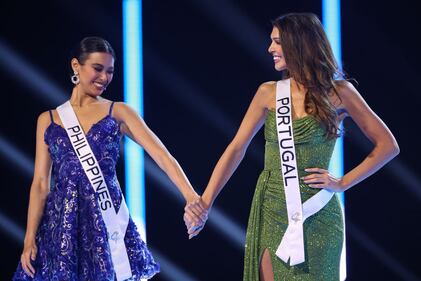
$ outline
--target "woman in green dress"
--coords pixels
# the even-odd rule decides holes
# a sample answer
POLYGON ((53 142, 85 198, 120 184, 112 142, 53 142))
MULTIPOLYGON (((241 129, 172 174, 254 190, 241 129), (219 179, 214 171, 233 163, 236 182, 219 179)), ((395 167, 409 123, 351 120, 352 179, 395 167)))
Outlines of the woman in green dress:
MULTIPOLYGON (((273 56, 275 68, 290 85, 292 121, 300 193, 303 202, 323 189, 335 192, 343 192, 374 173, 399 153, 399 148, 395 139, 385 124, 370 108, 352 84, 343 79, 322 26, 317 16, 310 14, 286 14, 274 20, 268 52, 273 56), (339 123, 346 117, 351 117, 364 133, 374 144, 373 150, 361 163, 340 178, 333 177, 327 169, 338 133, 339 123)), ((305 261, 293 266, 277 257, 276 252, 288 226, 287 208, 278 142, 275 105, 276 101, 276 82, 266 82, 259 87, 248 109, 237 133, 217 163, 202 198, 204 204, 210 209, 216 197, 239 165, 252 138, 263 125, 266 142, 264 168, 259 177, 251 208, 246 238, 244 266, 244 280, 250 281, 291 280, 339 280, 339 267, 344 231, 341 207, 337 196, 333 196, 322 209, 307 219, 303 225, 305 261)), ((186 206, 185 221, 191 238, 196 235, 203 229, 203 224, 195 225, 191 218, 199 211, 193 206, 186 206)))

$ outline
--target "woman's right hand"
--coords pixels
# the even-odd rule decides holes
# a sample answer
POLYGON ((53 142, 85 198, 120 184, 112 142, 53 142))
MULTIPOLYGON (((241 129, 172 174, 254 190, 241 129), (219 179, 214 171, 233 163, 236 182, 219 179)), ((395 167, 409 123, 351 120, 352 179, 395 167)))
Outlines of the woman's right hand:
POLYGON ((35 272, 35 270, 31 263, 31 260, 34 261, 36 257, 37 253, 37 247, 35 241, 35 239, 33 239, 27 242, 25 240, 23 252, 21 256, 21 261, 22 267, 26 273, 28 275, 32 277, 33 279, 35 272))
POLYGON ((190 239, 197 235, 203 228, 208 218, 209 209, 204 203, 200 197, 193 201, 187 203, 185 208, 185 212, 183 217, 187 230, 190 239))

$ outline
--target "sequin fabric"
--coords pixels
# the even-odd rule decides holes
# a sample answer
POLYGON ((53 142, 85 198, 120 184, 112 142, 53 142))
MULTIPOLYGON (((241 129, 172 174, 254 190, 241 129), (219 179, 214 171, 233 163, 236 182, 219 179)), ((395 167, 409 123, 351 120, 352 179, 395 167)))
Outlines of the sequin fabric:
MULTIPOLYGON (((288 226, 287 211, 282 176, 280 169, 280 157, 277 141, 276 116, 275 111, 269 110, 266 118, 264 131, 265 135, 265 166, 259 177, 252 203, 247 230, 244 265, 244 281, 258 281, 260 261, 266 248, 271 256, 274 280, 279 281, 284 280, 321 281, 339 280, 339 266, 343 240, 343 221, 339 198, 335 195, 324 208, 304 222, 305 263, 294 266, 290 266, 277 257, 275 253, 288 226)), ((311 115, 293 121, 293 128, 299 178, 308 174, 303 169, 317 167, 327 169, 334 148, 335 140, 328 140, 325 136, 325 132, 322 126, 311 115)), ((319 191, 309 187, 300 179, 300 191, 303 202, 319 191)))
MULTIPOLYGON (((59 124, 52 122, 46 130, 44 136, 44 140, 47 145, 53 162, 51 191, 48 196, 41 221, 36 236, 36 243, 38 247, 37 257, 33 263, 36 271, 34 278, 28 277, 23 270, 20 262, 12 280, 63 281, 112 281, 116 280, 107 239, 107 233, 96 196, 86 176, 64 129, 59 124)), ((109 114, 91 127, 86 136, 88 141, 98 161, 110 192, 115 209, 119 211, 122 195, 116 175, 115 165, 119 157, 119 148, 121 137, 119 122, 109 114)), ((133 276, 130 280, 149 279, 159 271, 159 265, 154 260, 140 236, 134 223, 130 217, 127 230, 124 239, 133 276)))

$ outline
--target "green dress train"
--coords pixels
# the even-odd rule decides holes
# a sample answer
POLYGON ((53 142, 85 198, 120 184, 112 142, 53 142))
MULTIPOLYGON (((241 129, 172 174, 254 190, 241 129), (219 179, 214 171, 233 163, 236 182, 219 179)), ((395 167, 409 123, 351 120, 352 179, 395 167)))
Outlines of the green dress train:
MULTIPOLYGON (((253 198, 247 231, 246 240, 244 266, 244 281, 259 281, 260 260, 265 249, 269 251, 272 263, 274 277, 275 281, 286 280, 320 281, 331 280, 339 280, 339 269, 340 259, 343 242, 343 221, 340 203, 337 195, 333 196, 327 205, 317 213, 307 219, 304 224, 305 262, 295 266, 290 266, 277 257, 275 253, 288 226, 288 220, 282 176, 280 170, 280 156, 277 142, 276 115, 274 110, 269 110, 266 118, 264 132, 266 142, 264 168, 258 179, 256 190, 253 198)), ((326 138, 325 131, 319 122, 309 115, 293 121, 293 129, 299 178, 309 174, 303 169, 316 167, 327 169, 336 140, 330 140, 326 138)), ((308 187, 300 178, 300 187, 302 203, 320 190, 308 187)))

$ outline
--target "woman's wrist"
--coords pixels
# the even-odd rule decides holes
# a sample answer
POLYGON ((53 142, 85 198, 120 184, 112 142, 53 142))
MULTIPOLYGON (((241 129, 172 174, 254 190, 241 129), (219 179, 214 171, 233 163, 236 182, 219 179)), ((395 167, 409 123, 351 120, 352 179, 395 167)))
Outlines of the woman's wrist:
POLYGON ((212 207, 213 203, 212 196, 211 196, 205 191, 202 196, 202 201, 207 209, 209 210, 212 207))
POLYGON ((339 187, 340 185, 341 192, 343 192, 350 188, 350 186, 346 181, 343 176, 339 181, 339 187))
POLYGON ((31 243, 33 243, 35 240, 35 235, 31 234, 26 234, 24 240, 24 244, 31 243))
POLYGON ((197 194, 197 193, 193 191, 189 191, 184 197, 185 197, 186 203, 192 202, 196 200, 201 197, 197 194))

